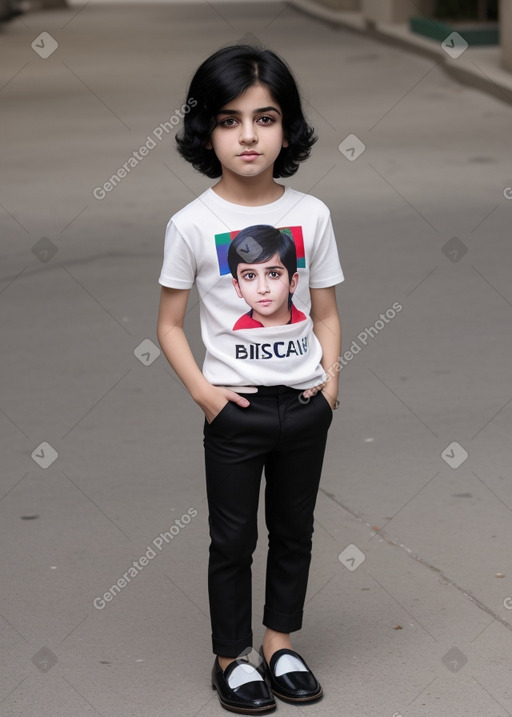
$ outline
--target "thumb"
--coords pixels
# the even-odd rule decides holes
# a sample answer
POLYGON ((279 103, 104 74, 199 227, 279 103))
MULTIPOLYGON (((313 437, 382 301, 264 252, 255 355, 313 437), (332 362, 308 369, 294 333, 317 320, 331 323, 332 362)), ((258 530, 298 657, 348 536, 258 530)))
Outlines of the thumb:
POLYGON ((232 391, 230 397, 229 397, 231 401, 239 405, 240 406, 245 408, 249 406, 250 404, 249 400, 245 397, 241 395, 236 392, 232 391))

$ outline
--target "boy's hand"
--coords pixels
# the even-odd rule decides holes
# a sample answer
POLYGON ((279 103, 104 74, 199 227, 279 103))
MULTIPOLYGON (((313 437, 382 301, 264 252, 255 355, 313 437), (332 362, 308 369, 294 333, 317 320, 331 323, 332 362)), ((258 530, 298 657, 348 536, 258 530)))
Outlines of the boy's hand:
POLYGON ((337 399, 337 397, 332 395, 326 391, 322 390, 322 392, 329 404, 332 410, 335 410, 336 403, 337 399))
POLYGON ((305 398, 310 398, 315 395, 318 391, 322 390, 327 384, 327 382, 323 383, 305 390, 302 395, 305 398))
POLYGON ((230 400, 235 403, 244 408, 249 407, 250 403, 246 398, 235 392, 229 389, 210 385, 210 388, 194 399, 204 412, 207 422, 211 423, 214 419, 227 404, 230 400))
POLYGON ((323 383, 305 390, 302 395, 305 398, 309 398, 315 395, 318 391, 322 391, 326 399, 333 410, 334 410, 335 405, 337 398, 336 396, 333 396, 327 391, 322 390, 327 386, 327 382, 323 383))

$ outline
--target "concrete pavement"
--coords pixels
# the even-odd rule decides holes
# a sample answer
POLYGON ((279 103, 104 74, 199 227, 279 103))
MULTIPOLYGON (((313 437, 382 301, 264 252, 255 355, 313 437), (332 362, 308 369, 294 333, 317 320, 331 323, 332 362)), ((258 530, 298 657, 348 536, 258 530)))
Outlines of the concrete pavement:
MULTIPOLYGON (((255 36, 284 56, 298 76, 309 116, 320 137, 311 158, 289 184, 319 196, 331 207, 346 280, 338 289, 344 336, 340 410, 334 415, 317 509, 313 559, 304 627, 293 639, 324 685, 325 699, 300 711, 308 716, 385 717, 500 717, 511 713, 512 584, 511 545, 511 247, 510 106, 448 78, 434 61, 315 20, 282 3, 95 6, 25 15, 2 28, 0 86, 4 180, 0 194, 2 243, 0 318, 2 327, 1 470, 0 716, 209 717, 224 714, 208 682, 211 662, 206 576, 208 540, 201 439, 203 417, 154 346, 164 228, 169 216, 210 184, 177 157, 172 132, 160 128, 175 124, 190 76, 199 62, 221 45, 255 36), (134 156, 130 170, 111 190, 104 186, 134 156), (156 146, 141 153, 150 136, 156 146)), ((261 638, 266 538, 262 514, 260 542, 253 562, 255 648, 261 638)), ((202 360, 196 292, 188 312, 188 330, 195 355, 202 360)), ((277 714, 296 715, 298 708, 279 702, 277 714)))

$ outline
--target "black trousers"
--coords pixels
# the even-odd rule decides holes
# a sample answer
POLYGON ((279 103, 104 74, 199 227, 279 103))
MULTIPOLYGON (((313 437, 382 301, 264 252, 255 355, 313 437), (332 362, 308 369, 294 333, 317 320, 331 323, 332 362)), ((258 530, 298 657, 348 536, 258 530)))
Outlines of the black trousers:
POLYGON ((209 425, 205 418, 203 434, 210 535, 208 585, 213 653, 235 658, 252 647, 252 556, 257 543, 257 514, 263 468, 265 473, 265 518, 268 531, 268 547, 263 625, 286 634, 301 629, 311 556, 314 514, 328 430, 333 417, 330 405, 321 391, 308 400, 302 397, 302 391, 285 386, 258 387, 258 393, 244 393, 251 405, 245 409, 230 401, 209 425))

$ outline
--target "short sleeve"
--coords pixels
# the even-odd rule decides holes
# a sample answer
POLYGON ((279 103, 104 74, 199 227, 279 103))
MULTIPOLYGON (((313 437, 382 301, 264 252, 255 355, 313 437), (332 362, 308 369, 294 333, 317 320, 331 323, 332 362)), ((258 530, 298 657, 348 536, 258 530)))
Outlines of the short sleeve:
POLYGON ((310 263, 310 271, 309 282, 310 288, 323 288, 335 285, 344 281, 344 277, 339 258, 337 245, 331 218, 330 213, 327 207, 323 205, 325 210, 319 220, 317 235, 315 239, 313 252, 310 263))
POLYGON ((162 285, 170 288, 185 289, 190 289, 194 283, 196 272, 196 263, 194 255, 189 245, 174 223, 172 218, 166 227, 163 264, 158 282, 162 285))

